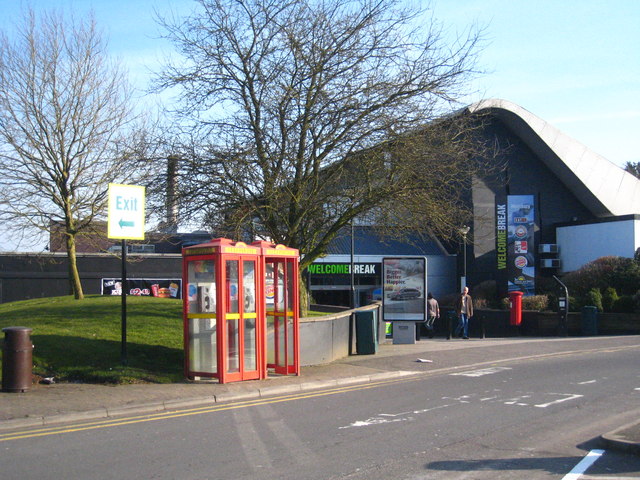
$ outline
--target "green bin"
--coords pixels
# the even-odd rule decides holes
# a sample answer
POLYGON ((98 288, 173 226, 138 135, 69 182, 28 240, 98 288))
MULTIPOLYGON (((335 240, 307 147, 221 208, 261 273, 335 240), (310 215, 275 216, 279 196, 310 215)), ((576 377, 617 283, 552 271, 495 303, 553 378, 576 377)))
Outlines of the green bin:
POLYGON ((361 311, 355 312, 356 322, 356 351, 358 355, 371 354, 375 354, 378 348, 376 323, 373 311, 361 311))
POLYGON ((598 334, 597 321, 597 307, 593 306, 584 306, 582 309, 582 335, 589 336, 594 336, 598 334))

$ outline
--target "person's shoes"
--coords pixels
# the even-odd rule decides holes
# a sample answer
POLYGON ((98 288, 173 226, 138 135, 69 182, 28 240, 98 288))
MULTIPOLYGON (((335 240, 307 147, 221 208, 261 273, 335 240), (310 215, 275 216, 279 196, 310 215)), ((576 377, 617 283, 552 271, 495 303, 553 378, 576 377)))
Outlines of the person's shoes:
POLYGON ((467 336, 462 337, 463 339, 467 340, 470 338, 467 336))

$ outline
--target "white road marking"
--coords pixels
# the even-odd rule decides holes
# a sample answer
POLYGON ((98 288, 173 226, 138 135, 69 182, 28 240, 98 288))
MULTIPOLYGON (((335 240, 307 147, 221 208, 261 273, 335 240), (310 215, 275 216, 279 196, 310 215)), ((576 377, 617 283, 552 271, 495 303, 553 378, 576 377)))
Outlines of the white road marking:
POLYGON ((538 404, 533 406, 540 408, 545 408, 551 405, 556 404, 575 399, 582 397, 583 397, 583 395, 571 394, 553 394, 556 395, 565 395, 566 397, 567 398, 563 398, 543 404, 538 404))
POLYGON ((520 401, 532 397, 529 395, 525 395, 517 397, 516 397, 502 403, 509 405, 527 406, 530 404, 520 401))
POLYGON ((579 385, 589 384, 596 383, 596 380, 588 380, 590 381, 586 381, 577 383, 579 385))
POLYGON ((424 414, 435 410, 452 406, 451 404, 448 404, 439 406, 397 414, 392 414, 382 413, 364 420, 358 420, 346 426, 339 427, 339 429, 344 429, 356 427, 361 427, 391 423, 410 421, 416 420, 415 419, 414 415, 424 414))
POLYGON ((568 474, 564 476, 562 480, 575 480, 579 479, 582 475, 591 465, 597 461, 604 452, 604 450, 599 450, 591 450, 568 474))
POLYGON ((486 375, 498 373, 505 370, 511 370, 511 367, 491 367, 489 368, 476 370, 464 372, 457 373, 453 373, 450 375, 457 376, 478 377, 486 375))

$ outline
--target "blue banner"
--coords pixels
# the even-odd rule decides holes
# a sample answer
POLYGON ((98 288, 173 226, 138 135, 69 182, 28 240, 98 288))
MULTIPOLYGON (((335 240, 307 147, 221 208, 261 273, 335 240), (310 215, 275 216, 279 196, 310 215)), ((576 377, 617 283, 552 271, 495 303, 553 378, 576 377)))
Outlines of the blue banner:
POLYGON ((535 246, 534 242, 535 224, 535 195, 508 195, 507 200, 506 224, 507 238, 506 265, 507 269, 507 285, 508 291, 522 291, 525 296, 535 295, 535 246))

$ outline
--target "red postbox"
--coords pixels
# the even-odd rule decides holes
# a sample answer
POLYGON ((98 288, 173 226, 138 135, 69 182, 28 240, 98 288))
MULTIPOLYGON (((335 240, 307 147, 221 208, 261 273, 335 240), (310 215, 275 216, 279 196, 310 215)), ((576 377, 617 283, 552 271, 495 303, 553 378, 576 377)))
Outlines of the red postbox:
POLYGON ((522 300, 523 292, 517 291, 509 291, 510 309, 510 325, 514 326, 518 326, 521 324, 522 314, 522 300))
POLYGON ((220 383, 266 378, 268 361, 272 349, 283 349, 284 355, 273 355, 283 361, 284 368, 273 367, 277 373, 299 373, 298 340, 298 303, 297 250, 262 242, 252 245, 221 238, 207 243, 183 248, 183 322, 185 361, 185 376, 192 379, 211 377, 218 379, 220 383), (277 308, 269 310, 269 294, 274 290, 267 275, 274 268, 281 273, 271 275, 275 279, 277 308), (269 318, 277 318, 273 344, 267 341, 269 318))

